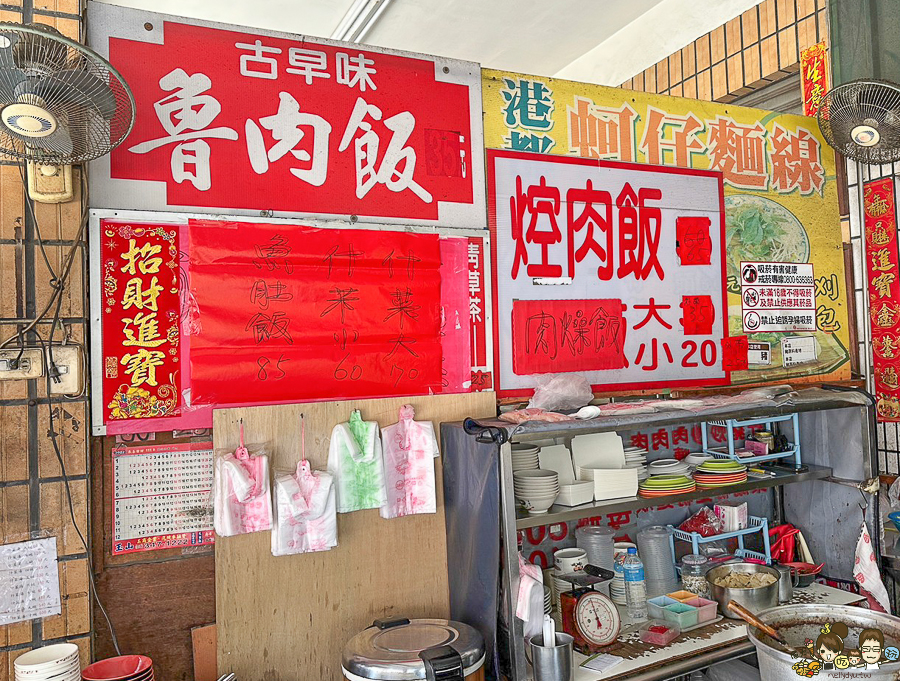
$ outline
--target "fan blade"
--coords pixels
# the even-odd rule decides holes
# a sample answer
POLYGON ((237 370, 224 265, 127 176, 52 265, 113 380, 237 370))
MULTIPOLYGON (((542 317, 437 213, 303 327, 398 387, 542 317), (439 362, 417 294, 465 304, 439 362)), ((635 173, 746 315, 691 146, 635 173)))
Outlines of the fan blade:
POLYGON ((16 87, 27 79, 26 74, 16 66, 13 54, 13 49, 19 38, 13 33, 7 33, 0 31, 0 95, 7 104, 16 101, 16 87))
POLYGON ((111 120, 115 115, 117 108, 117 101, 110 87, 99 78, 83 70, 74 69, 62 71, 42 79, 34 85, 32 92, 47 102, 61 102, 65 104, 72 104, 87 108, 96 108, 106 120, 111 120))
POLYGON ((44 137, 36 138, 30 138, 25 142, 28 146, 45 150, 49 157, 53 155, 63 157, 71 155, 73 150, 73 143, 68 131, 63 125, 59 125, 53 133, 44 137))

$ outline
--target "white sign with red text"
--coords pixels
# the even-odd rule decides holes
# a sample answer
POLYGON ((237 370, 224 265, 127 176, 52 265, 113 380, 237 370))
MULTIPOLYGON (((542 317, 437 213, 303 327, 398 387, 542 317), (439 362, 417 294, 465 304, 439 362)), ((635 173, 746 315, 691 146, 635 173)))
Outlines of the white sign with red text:
POLYGON ((815 281, 812 264, 800 263, 760 262, 743 262, 741 264, 741 286, 743 330, 748 333, 792 331, 816 331, 815 281))
POLYGON ((722 341, 728 334, 724 283, 722 177, 714 172, 488 150, 489 220, 495 247, 495 322, 497 391, 502 395, 526 395, 536 384, 536 374, 576 372, 585 376, 597 391, 728 384, 729 376, 722 363, 722 341))
POLYGON ((90 6, 89 43, 119 70, 134 92, 136 119, 133 131, 120 147, 91 165, 91 206, 96 208, 161 210, 261 216, 337 217, 356 222, 406 223, 468 228, 484 228, 483 140, 480 67, 474 63, 195 20, 93 2, 90 6))

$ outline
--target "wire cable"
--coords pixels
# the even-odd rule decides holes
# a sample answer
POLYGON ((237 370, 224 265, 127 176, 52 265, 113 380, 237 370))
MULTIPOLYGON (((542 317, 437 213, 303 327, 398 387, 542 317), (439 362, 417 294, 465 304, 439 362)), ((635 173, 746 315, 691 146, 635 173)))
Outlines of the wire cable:
MULTIPOLYGON (((54 290, 44 310, 24 328, 19 330, 16 335, 3 342, 0 347, 7 345, 9 341, 18 338, 23 351, 25 342, 25 334, 31 332, 39 343, 45 370, 45 382, 49 430, 48 434, 58 463, 66 494, 68 508, 73 527, 85 551, 91 594, 105 620, 109 630, 112 643, 117 655, 122 655, 114 625, 100 597, 96 585, 92 553, 85 536, 79 527, 75 513, 70 481, 60 447, 55 423, 54 404, 51 400, 51 381, 58 380, 59 373, 53 360, 53 339, 60 317, 64 291, 70 275, 75 253, 82 242, 89 215, 86 201, 79 230, 66 256, 60 275, 57 277, 49 263, 39 229, 37 219, 30 201, 26 199, 34 224, 39 246, 52 277, 50 283, 54 290), (34 328, 44 319, 55 302, 55 307, 48 340, 44 340, 40 333, 34 328)), ((83 171, 81 175, 83 199, 86 195, 85 175, 83 171)), ((64 399, 55 404, 65 404, 64 399)))

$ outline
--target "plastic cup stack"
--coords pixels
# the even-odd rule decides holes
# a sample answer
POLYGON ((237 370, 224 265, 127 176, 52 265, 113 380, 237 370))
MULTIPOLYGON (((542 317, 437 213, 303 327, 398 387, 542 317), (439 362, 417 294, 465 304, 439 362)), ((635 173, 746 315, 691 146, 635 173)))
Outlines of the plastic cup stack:
POLYGON ((587 553, 588 564, 612 570, 614 566, 614 531, 611 527, 589 526, 584 526, 576 529, 575 533, 577 546, 587 553))
POLYGON ((644 566, 647 595, 650 598, 675 591, 678 587, 678 581, 675 566, 672 560, 670 542, 670 531, 664 526, 652 526, 640 531, 637 535, 638 552, 644 566))

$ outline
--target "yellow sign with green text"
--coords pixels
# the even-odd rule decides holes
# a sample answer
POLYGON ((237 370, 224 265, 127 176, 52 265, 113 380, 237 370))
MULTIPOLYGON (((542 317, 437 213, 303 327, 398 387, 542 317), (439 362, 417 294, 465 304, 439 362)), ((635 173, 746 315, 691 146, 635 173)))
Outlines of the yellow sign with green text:
MULTIPOLYGON (((834 156, 813 118, 554 79, 484 69, 483 74, 484 137, 486 148, 722 172, 724 191, 725 229, 724 280, 727 291, 728 337, 746 336, 747 342, 730 373, 731 384, 746 384, 789 380, 803 382, 850 379, 849 322, 834 156)), ((503 205, 489 205, 489 214, 511 209, 503 205)), ((489 173, 489 204, 495 196, 489 173)), ((576 231, 563 229, 559 232, 575 239, 576 231)), ((519 238, 525 240, 530 230, 522 230, 519 238)), ((548 295, 560 287, 547 287, 548 295)))

